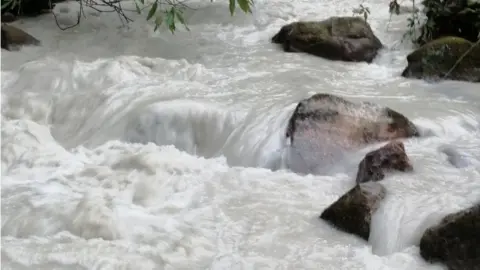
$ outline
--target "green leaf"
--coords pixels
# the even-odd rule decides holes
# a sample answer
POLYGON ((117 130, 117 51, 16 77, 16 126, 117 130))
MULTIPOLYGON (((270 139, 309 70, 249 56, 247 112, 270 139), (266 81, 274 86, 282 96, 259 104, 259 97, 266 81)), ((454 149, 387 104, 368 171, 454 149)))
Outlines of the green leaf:
POLYGON ((233 16, 235 11, 236 5, 236 4, 235 0, 229 0, 229 8, 231 16, 233 16))
POLYGON ((181 10, 177 10, 176 8, 175 13, 176 11, 176 16, 180 23, 183 24, 186 29, 189 30, 189 29, 185 21, 181 10))
POLYGON ((137 2, 135 1, 136 10, 138 14, 141 14, 141 10, 137 2))
POLYGON ((147 16, 147 21, 151 19, 155 13, 157 9, 157 2, 158 4, 157 0, 153 5, 149 12, 147 16))
POLYGON ((155 19, 155 25, 154 32, 157 31, 157 30, 162 23, 164 18, 163 17, 161 14, 158 14, 155 19))
POLYGON ((12 0, 8 1, 7 1, 3 4, 2 4, 1 8, 2 10, 8 6, 12 3, 12 0))
POLYGON ((242 10, 246 13, 251 13, 250 6, 250 2, 247 0, 237 0, 238 4, 242 10))
POLYGON ((172 33, 173 34, 176 28, 175 23, 175 8, 173 7, 167 13, 167 15, 166 19, 167 25, 169 29, 172 33))
POLYGON ((145 5, 144 0, 140 0, 140 1, 144 6, 144 3, 145 5))

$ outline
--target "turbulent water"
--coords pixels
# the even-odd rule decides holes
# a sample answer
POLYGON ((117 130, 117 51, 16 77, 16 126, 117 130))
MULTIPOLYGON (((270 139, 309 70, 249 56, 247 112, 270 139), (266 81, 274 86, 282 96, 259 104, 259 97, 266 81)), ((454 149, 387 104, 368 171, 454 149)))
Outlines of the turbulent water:
MULTIPOLYGON (((372 12, 368 19, 377 35, 387 46, 372 64, 334 62, 299 53, 287 54, 269 42, 270 38, 284 24, 301 19, 322 19, 335 15, 348 15, 361 1, 274 0, 257 2, 252 15, 237 14, 233 19, 228 12, 228 1, 191 3, 198 10, 186 12, 190 32, 179 26, 174 36, 164 28, 155 33, 143 15, 128 14, 136 21, 124 27, 116 14, 87 10, 86 17, 78 27, 63 31, 58 29, 51 15, 14 23, 42 41, 43 47, 26 47, 18 52, 2 51, 2 134, 2 200, 2 269, 404 269, 445 269, 440 265, 429 264, 419 257, 418 244, 422 231, 446 214, 470 206, 480 198, 480 93, 478 84, 450 81, 432 83, 400 77, 412 45, 399 42, 406 29, 406 15, 389 17, 386 1, 374 0, 367 3, 372 12), (318 92, 334 93, 353 101, 369 101, 381 104, 403 113, 421 128, 424 137, 404 141, 415 169, 414 173, 398 173, 389 176, 383 181, 389 193, 374 216, 369 242, 336 230, 317 218, 324 209, 353 186, 358 161, 372 146, 352 155, 349 161, 322 175, 300 175, 288 170, 287 144, 284 135, 287 120, 298 101, 318 92)), ((61 24, 66 25, 76 22, 76 4, 59 4, 55 10, 61 24)))

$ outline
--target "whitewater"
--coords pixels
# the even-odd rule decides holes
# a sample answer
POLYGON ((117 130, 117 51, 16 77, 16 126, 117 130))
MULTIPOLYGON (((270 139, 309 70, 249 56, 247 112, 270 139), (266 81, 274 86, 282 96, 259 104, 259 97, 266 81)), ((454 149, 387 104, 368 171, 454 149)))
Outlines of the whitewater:
MULTIPOLYGON (((156 33, 144 14, 126 13, 135 21, 124 26, 115 13, 99 13, 88 8, 80 26, 63 31, 58 29, 51 14, 13 23, 42 41, 42 47, 25 47, 19 52, 1 51, 1 170, 2 269, 296 269, 441 270, 443 266, 426 262, 419 256, 418 245, 423 230, 439 221, 444 215, 469 207, 480 199, 480 93, 478 84, 456 81, 428 82, 400 77, 412 44, 400 41, 407 28, 407 14, 390 18, 387 1, 374 0, 364 3, 372 11, 368 19, 375 33, 386 46, 372 64, 335 62, 300 53, 285 54, 269 40, 285 24, 298 20, 320 20, 336 15, 349 15, 362 1, 317 1, 257 0, 252 14, 229 16, 227 0, 188 2, 195 10, 185 11, 190 31, 179 25, 173 36, 164 26, 156 33), (363 155, 382 144, 369 146, 319 175, 295 173, 288 169, 287 143, 284 135, 286 124, 298 101, 320 92, 339 95, 353 101, 368 101, 387 106, 406 115, 420 128, 423 136, 403 141, 415 172, 390 174, 382 181, 389 193, 373 217, 369 242, 339 231, 318 218, 324 209, 353 187, 357 166, 363 155)), ((73 2, 58 4, 54 10, 63 26, 75 23, 78 6, 73 2)), ((124 8, 136 10, 131 2, 124 2, 124 8)))

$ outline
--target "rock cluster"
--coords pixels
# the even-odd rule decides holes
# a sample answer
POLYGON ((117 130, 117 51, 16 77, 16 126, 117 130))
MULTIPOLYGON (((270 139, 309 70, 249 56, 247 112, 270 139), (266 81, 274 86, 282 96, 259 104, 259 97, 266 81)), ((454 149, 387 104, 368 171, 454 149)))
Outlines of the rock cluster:
MULTIPOLYGON (((480 0, 423 0, 427 20, 422 28, 422 34, 416 41, 420 47, 407 56, 408 65, 404 70, 401 75, 406 78, 433 80, 441 80, 445 79, 475 82, 480 82, 480 0)), ((364 17, 356 16, 335 16, 323 20, 315 21, 297 21, 283 26, 271 39, 272 43, 281 44, 284 52, 302 52, 335 61, 362 62, 372 63, 379 52, 384 46, 374 33, 369 24, 364 17)), ((410 8, 402 7, 394 0, 389 5, 390 12, 398 14, 406 11, 414 13, 420 12, 417 7, 410 8)))
POLYGON ((309 145, 302 148, 306 152, 313 152, 318 153, 334 144, 337 149, 356 150, 373 143, 388 142, 383 146, 366 154, 364 159, 359 163, 355 186, 330 206, 322 212, 320 218, 339 229, 358 236, 366 240, 369 238, 371 217, 387 193, 385 188, 379 181, 383 179, 387 173, 394 173, 395 171, 406 172, 412 171, 413 167, 405 151, 404 144, 398 139, 405 139, 419 136, 419 132, 416 126, 406 117, 390 108, 369 102, 354 103, 339 96, 323 93, 319 93, 299 102, 288 122, 285 135, 291 141, 291 147, 299 149, 298 144, 309 145))
MULTIPOLYGON (((292 148, 305 141, 320 142, 319 145, 333 144, 346 149, 357 149, 372 143, 387 142, 382 146, 367 153, 359 164, 354 186, 329 206, 321 212, 320 219, 338 229, 369 241, 372 216, 388 193, 386 189, 381 183, 388 174, 413 172, 414 167, 406 152, 404 143, 399 140, 420 136, 416 126, 406 117, 392 109, 368 102, 354 103, 341 97, 329 94, 319 93, 299 102, 287 125, 285 136, 290 140, 292 148)), ((424 232, 419 244, 421 256, 426 260, 432 262, 441 262, 448 266, 449 270, 475 270, 480 269, 480 202, 470 208, 447 216, 438 224, 428 229, 424 232)), ((306 151, 319 151, 311 147, 306 147, 306 151)))

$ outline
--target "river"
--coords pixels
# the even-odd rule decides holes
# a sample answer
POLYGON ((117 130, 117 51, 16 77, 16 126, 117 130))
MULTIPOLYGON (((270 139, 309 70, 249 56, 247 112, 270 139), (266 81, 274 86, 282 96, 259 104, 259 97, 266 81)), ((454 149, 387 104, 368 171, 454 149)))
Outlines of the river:
MULTIPOLYGON (((417 245, 422 232, 446 214, 468 207, 480 198, 480 93, 478 84, 450 81, 434 83, 400 77, 412 44, 400 41, 407 28, 407 15, 389 17, 387 1, 373 0, 365 3, 372 11, 368 19, 375 33, 387 47, 372 64, 335 62, 300 53, 285 54, 269 40, 282 25, 296 20, 321 19, 336 15, 349 15, 362 1, 316 1, 258 0, 251 16, 238 12, 232 19, 228 12, 228 1, 202 1, 190 4, 198 10, 185 13, 190 32, 179 25, 174 35, 164 28, 157 32, 145 20, 146 15, 127 14, 136 21, 124 28, 116 13, 99 13, 89 9, 79 26, 63 31, 58 29, 51 14, 14 23, 42 41, 42 47, 26 47, 17 52, 1 51, 2 173, 1 207, 2 227, 2 269, 326 269, 430 269, 446 269, 439 265, 429 264, 420 257, 417 245), (368 149, 353 157, 354 164, 337 164, 338 169, 323 175, 300 175, 285 169, 285 125, 298 101, 320 92, 336 94, 353 101, 368 101, 385 105, 404 114, 420 127, 424 137, 406 140, 405 146, 415 172, 390 174, 383 182, 389 193, 373 217, 371 237, 368 243, 354 236, 339 231, 317 218, 323 210, 352 187, 358 162, 368 149)), ((76 9, 74 2, 57 5, 55 10, 62 24, 75 23, 76 9)))

